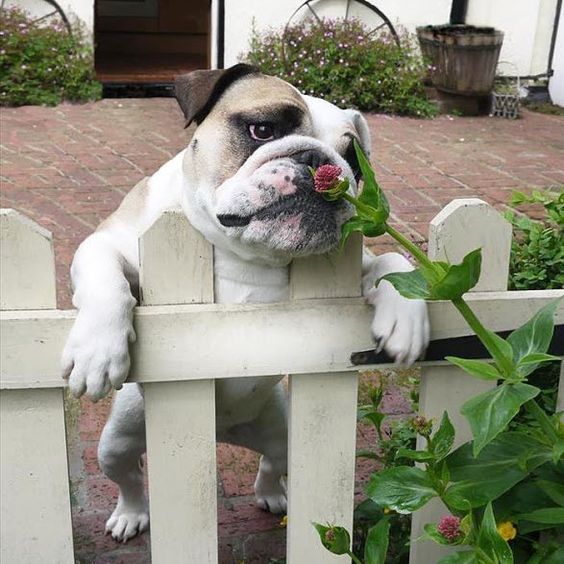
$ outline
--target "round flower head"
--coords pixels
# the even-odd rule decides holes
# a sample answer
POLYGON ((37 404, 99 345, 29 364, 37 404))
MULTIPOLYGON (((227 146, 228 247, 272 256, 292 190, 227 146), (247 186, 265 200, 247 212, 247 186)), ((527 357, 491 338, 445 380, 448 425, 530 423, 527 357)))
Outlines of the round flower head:
POLYGON ((509 521, 500 523, 497 527, 497 530, 501 537, 506 541, 512 540, 516 537, 517 531, 513 524, 509 521))
POLYGON ((329 190, 335 186, 338 181, 342 171, 340 166, 329 164, 324 164, 317 169, 314 176, 314 187, 315 191, 321 193, 329 190))
POLYGON ((455 541, 461 534, 460 526, 461 522, 461 518, 452 515, 448 515, 442 517, 437 527, 438 532, 446 539, 449 541, 455 541))
POLYGON ((342 170, 339 166, 330 164, 325 164, 316 169, 309 168, 314 180, 314 190, 322 195, 328 201, 335 201, 340 199, 349 187, 349 181, 347 178, 343 179, 340 177, 342 170))

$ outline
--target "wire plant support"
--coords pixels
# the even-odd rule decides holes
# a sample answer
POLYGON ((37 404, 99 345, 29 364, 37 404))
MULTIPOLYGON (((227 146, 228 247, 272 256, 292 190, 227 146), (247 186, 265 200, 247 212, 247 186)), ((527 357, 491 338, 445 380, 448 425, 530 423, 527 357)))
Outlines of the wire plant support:
POLYGON ((513 77, 500 78, 496 79, 492 93, 491 109, 490 116, 495 117, 501 117, 511 119, 516 119, 519 117, 520 97, 520 88, 521 84, 517 66, 511 62, 503 61, 498 62, 498 71, 500 65, 506 65, 512 68, 515 73, 515 83, 513 77))

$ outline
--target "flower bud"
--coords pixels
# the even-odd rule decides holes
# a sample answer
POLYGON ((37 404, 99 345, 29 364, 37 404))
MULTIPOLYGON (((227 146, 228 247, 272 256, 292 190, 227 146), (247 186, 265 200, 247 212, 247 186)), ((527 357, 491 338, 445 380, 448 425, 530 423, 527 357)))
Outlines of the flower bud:
POLYGON ((459 517, 448 515, 442 517, 437 527, 437 531, 448 541, 452 542, 458 539, 462 533, 460 528, 461 520, 459 517))
POLYGON ((342 170, 340 166, 329 164, 324 164, 316 170, 310 168, 310 171, 314 179, 314 190, 323 195, 324 198, 329 201, 335 201, 341 198, 344 193, 349 189, 349 179, 341 179, 342 170))

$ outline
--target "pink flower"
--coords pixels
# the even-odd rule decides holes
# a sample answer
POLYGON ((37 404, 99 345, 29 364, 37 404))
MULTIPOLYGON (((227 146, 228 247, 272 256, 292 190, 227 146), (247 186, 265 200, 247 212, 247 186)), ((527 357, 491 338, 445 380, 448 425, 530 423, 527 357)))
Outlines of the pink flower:
POLYGON ((460 525, 461 521, 459 517, 454 516, 450 515, 447 515, 442 517, 437 527, 438 532, 446 539, 451 542, 456 540, 461 534, 460 525))
POLYGON ((339 166, 330 164, 324 164, 317 169, 314 178, 314 188, 316 192, 321 193, 328 191, 336 185, 343 170, 339 166))

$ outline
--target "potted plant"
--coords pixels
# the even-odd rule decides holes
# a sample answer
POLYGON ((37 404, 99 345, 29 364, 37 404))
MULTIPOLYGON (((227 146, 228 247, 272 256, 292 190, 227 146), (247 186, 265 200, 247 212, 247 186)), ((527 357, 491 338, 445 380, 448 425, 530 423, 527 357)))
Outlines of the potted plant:
POLYGON ((478 27, 466 24, 466 15, 468 0, 453 0, 451 10, 449 24, 443 25, 430 25, 417 28, 417 33, 422 53, 429 63, 429 78, 436 90, 436 96, 443 111, 456 111, 462 114, 471 115, 488 112, 490 107, 490 99, 495 77, 496 69, 503 40, 503 33, 491 27, 478 27))

